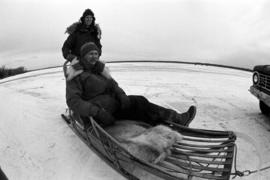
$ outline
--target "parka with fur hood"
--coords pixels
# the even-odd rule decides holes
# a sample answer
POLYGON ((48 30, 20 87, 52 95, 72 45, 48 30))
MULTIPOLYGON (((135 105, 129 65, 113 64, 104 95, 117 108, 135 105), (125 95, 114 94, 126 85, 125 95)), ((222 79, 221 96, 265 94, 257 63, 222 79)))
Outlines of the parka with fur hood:
POLYGON ((69 35, 67 39, 65 41, 62 48, 62 53, 65 59, 71 61, 75 56, 78 57, 80 56, 80 50, 81 46, 88 42, 92 42, 96 44, 96 45, 99 49, 99 53, 101 56, 101 52, 102 46, 100 41, 101 37, 101 30, 98 24, 95 23, 95 17, 90 27, 86 27, 84 23, 82 21, 86 14, 85 12, 89 11, 89 9, 87 9, 84 13, 79 22, 76 22, 69 26, 66 31, 69 35))
POLYGON ((67 105, 73 110, 78 113, 82 116, 95 116, 99 108, 103 108, 112 114, 119 108, 121 104, 120 100, 121 96, 127 96, 123 90, 118 85, 113 79, 109 79, 100 74, 104 70, 105 64, 99 61, 95 65, 90 71, 85 69, 82 73, 71 80, 67 82, 66 91, 66 95, 67 105))

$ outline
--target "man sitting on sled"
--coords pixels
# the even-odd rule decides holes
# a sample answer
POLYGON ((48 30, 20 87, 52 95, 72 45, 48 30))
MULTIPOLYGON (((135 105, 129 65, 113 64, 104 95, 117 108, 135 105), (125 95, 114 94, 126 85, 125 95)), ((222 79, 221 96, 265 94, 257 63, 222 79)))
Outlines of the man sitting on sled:
MULTIPOLYGON (((92 116, 98 123, 104 127, 111 125, 118 120, 125 119, 138 121, 143 121, 152 125, 156 125, 166 121, 174 122, 184 126, 188 126, 195 116, 196 112, 196 107, 191 105, 188 111, 180 114, 173 110, 165 108, 149 102, 144 96, 128 95, 119 87, 117 83, 110 75, 105 64, 99 61, 99 48, 93 43, 85 43, 80 50, 80 58, 78 63, 81 65, 83 69, 73 74, 77 75, 73 78, 71 74, 68 75, 66 86, 66 99, 68 107, 71 109, 82 117, 92 116)), ((76 62, 75 58, 73 62, 76 62)))

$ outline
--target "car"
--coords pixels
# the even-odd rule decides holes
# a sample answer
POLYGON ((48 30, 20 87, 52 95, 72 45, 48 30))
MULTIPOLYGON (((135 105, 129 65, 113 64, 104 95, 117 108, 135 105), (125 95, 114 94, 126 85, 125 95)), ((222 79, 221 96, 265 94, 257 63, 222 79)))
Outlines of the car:
POLYGON ((268 115, 270 114, 270 65, 258 65, 253 68, 253 77, 252 75, 253 84, 250 88, 250 92, 259 99, 259 105, 260 109, 263 114, 268 115))
POLYGON ((3 180, 8 180, 7 176, 6 176, 0 166, 0 179, 3 180))

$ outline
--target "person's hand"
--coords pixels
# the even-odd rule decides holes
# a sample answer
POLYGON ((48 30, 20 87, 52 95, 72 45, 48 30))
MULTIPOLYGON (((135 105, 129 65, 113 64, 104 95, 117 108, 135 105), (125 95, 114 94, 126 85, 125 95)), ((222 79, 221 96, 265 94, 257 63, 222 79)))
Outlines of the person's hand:
POLYGON ((75 57, 76 59, 76 56, 72 54, 68 54, 66 58, 67 60, 71 62, 75 57))
POLYGON ((95 24, 95 26, 97 30, 98 33, 97 36, 98 39, 101 39, 102 32, 100 27, 99 24, 95 24))
POLYGON ((67 69, 67 73, 66 71, 67 76, 67 80, 69 81, 73 79, 75 77, 83 72, 83 68, 82 67, 79 63, 79 62, 76 58, 72 60, 70 65, 67 69))
POLYGON ((119 99, 121 104, 121 109, 128 109, 130 106, 131 105, 129 97, 125 94, 121 95, 119 99))
POLYGON ((66 76, 67 81, 70 81, 71 80, 83 72, 83 70, 78 70, 74 69, 74 67, 73 66, 69 66, 67 70, 67 78, 66 76))
POLYGON ((108 126, 113 124, 115 122, 115 118, 108 112, 103 108, 101 108, 97 113, 97 115, 93 118, 96 118, 98 122, 102 123, 104 126, 108 126))

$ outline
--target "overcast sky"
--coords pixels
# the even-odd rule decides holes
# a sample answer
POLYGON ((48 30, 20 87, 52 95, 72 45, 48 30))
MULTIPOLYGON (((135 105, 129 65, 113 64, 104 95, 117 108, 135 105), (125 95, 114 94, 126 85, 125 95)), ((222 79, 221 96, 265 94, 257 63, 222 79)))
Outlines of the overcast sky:
POLYGON ((157 59, 168 60, 195 61, 216 63, 247 67, 251 67, 255 64, 269 64, 270 52, 270 1, 264 0, 144 0, 70 0, 48 0, 44 1, 24 0, 0 0, 0 65, 24 65, 31 68, 59 65, 64 62, 61 53, 62 44, 67 37, 64 33, 66 27, 78 20, 86 8, 90 8, 95 12, 96 22, 100 24, 103 33, 102 37, 103 51, 102 59, 109 60, 146 59, 152 60, 157 59))

